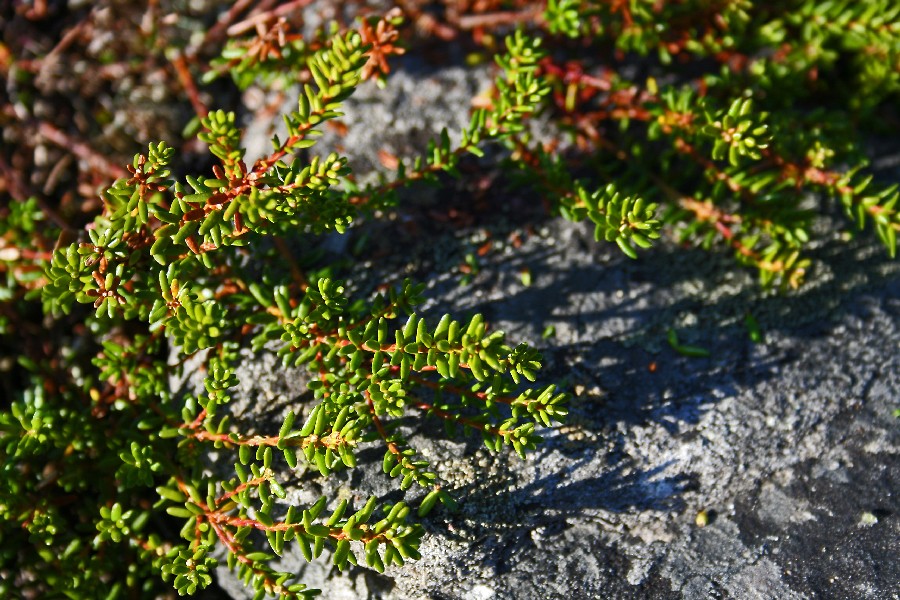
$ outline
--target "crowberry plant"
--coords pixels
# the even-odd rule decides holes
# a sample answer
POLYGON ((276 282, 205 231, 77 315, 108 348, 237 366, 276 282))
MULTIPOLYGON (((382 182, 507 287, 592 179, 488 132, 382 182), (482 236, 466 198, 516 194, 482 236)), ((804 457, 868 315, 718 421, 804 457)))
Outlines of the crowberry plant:
POLYGON ((460 321, 449 314, 428 322, 417 313, 424 287, 410 280, 362 298, 337 278, 303 272, 285 259, 285 241, 341 233, 402 203, 404 187, 464 176, 460 165, 499 158, 518 184, 538 191, 553 214, 592 224, 597 242, 612 242, 633 259, 667 233, 684 242, 732 252, 740 263, 758 271, 762 286, 798 287, 816 269, 804 252, 819 214, 836 205, 860 229, 870 224, 893 257, 900 223, 897 186, 878 183, 865 170, 862 133, 883 119, 900 86, 900 8, 889 2, 676 2, 553 0, 546 3, 510 2, 511 10, 436 23, 416 2, 402 3, 407 17, 433 36, 461 41, 471 29, 474 55, 492 54, 498 71, 488 103, 481 102, 455 144, 445 129, 421 157, 397 160, 395 169, 364 185, 356 183, 347 156, 315 153, 317 139, 359 85, 372 78, 384 86, 406 31, 399 11, 303 36, 284 19, 259 20, 254 33, 236 32, 201 80, 209 84, 229 74, 240 88, 302 82, 298 107, 283 116, 287 135, 273 137, 271 152, 248 164, 236 115, 219 109, 198 116, 199 137, 214 164, 205 174, 180 175, 179 152, 164 142, 151 144, 102 195, 102 207, 82 232, 58 221, 39 196, 7 204, 0 228, 0 261, 6 275, 0 326, 8 340, 45 315, 62 339, 50 352, 27 347, 18 358, 24 378, 0 413, 1 514, 0 587, 6 594, 113 598, 156 593, 159 577, 185 595, 209 586, 219 555, 259 597, 306 598, 317 592, 271 564, 291 544, 313 561, 328 547, 338 568, 361 561, 379 571, 418 557, 422 519, 440 503, 452 511, 456 501, 434 469, 398 427, 412 416, 430 417, 479 436, 492 451, 508 446, 523 457, 566 413, 566 394, 537 381, 542 356, 527 344, 510 344, 479 315, 460 321), (247 433, 228 415, 241 348, 276 350, 285 369, 307 369, 312 403, 289 409, 278 431, 247 433), (383 452, 382 471, 396 482, 402 501, 369 498, 359 505, 324 497, 308 507, 289 503, 275 463, 296 469, 302 461, 326 477, 337 470, 357 468, 358 450, 376 445, 383 452), (168 382, 190 359, 202 363, 203 389, 176 393, 168 382), (232 457, 233 476, 211 475, 202 457, 213 448, 232 457), (61 233, 52 251, 44 241, 61 233), (538 115, 549 131, 536 130, 538 115))

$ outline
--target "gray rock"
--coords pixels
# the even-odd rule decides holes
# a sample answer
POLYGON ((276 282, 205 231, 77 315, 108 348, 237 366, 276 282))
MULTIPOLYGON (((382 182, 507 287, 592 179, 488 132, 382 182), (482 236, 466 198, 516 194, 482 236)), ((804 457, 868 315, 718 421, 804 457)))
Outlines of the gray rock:
MULTIPOLYGON (((422 559, 379 575, 363 567, 336 574, 326 557, 310 565, 293 549, 280 564, 332 598, 449 599, 592 598, 783 599, 900 597, 900 430, 892 411, 900 406, 900 267, 871 242, 838 242, 838 227, 828 221, 821 226, 836 233, 812 251, 818 268, 804 288, 784 295, 766 293, 729 259, 663 242, 636 262, 623 258, 617 250, 592 241, 588 228, 555 220, 529 221, 537 233, 499 211, 491 249, 470 284, 462 287, 452 267, 484 237, 479 228, 427 236, 403 229, 403 219, 350 232, 355 240, 374 231, 404 252, 362 262, 349 285, 360 294, 411 272, 428 283, 425 315, 484 313, 492 327, 507 331, 512 342, 531 341, 545 351, 545 380, 560 380, 574 393, 567 425, 547 432, 545 443, 524 461, 509 453, 489 454, 476 439, 446 440, 428 424, 409 432, 414 446, 430 459, 461 503, 457 514, 438 509, 426 518, 422 559), (683 342, 710 349, 711 358, 680 357, 665 341, 671 327, 683 342), (744 322, 753 313, 765 335, 764 344, 751 343, 744 322), (514 251, 505 234, 519 234, 525 242, 514 251), (523 283, 522 270, 532 273, 530 286, 523 283)), ((406 155, 422 149, 416 135, 436 133, 445 122, 457 131, 458 100, 480 87, 484 77, 452 71, 436 75, 454 83, 441 88, 401 74, 391 82, 396 92, 385 104, 368 104, 364 94, 347 107, 350 118, 375 124, 343 142, 367 166, 376 165, 380 140, 371 140, 371 130, 400 130, 407 141, 387 140, 391 150, 406 155), (420 108, 412 94, 428 96, 420 108)), ((231 411, 250 429, 276 430, 286 409, 309 410, 304 371, 280 371, 272 355, 247 356, 238 373, 242 383, 231 411)), ((362 449, 360 466, 322 481, 303 469, 280 475, 292 503, 309 504, 322 494, 362 502, 369 494, 391 494, 394 483, 381 474, 379 448, 362 449)), ((250 596, 226 569, 218 569, 218 583, 236 599, 250 596)))
MULTIPOLYGON (((462 503, 457 514, 438 510, 426 519, 422 558, 380 576, 360 568, 338 576, 325 561, 308 566, 296 551, 281 564, 323 590, 327 598, 851 598, 890 598, 900 585, 898 500, 900 435, 893 413, 900 397, 900 266, 886 260, 874 245, 826 244, 815 252, 827 265, 811 285, 785 296, 765 297, 748 274, 666 243, 637 262, 621 258, 614 250, 592 242, 585 227, 550 220, 514 254, 495 251, 483 259, 480 273, 469 286, 459 286, 457 274, 431 278, 427 313, 483 311, 492 325, 543 346, 552 379, 564 379, 575 392, 567 425, 546 433, 546 443, 524 461, 509 453, 489 454, 474 440, 445 441, 426 428, 413 434, 413 444, 432 460, 462 503), (669 327, 677 328, 682 339, 711 350, 711 359, 678 356, 664 341, 669 327), (756 316, 766 336, 763 345, 751 343, 741 320, 748 310, 756 316), (517 274, 524 264, 534 273, 532 285, 523 286, 517 274), (540 338, 547 324, 557 328, 552 339, 540 338), (709 516, 705 528, 695 524, 700 510, 709 516)), ((243 388, 235 412, 254 423, 277 422, 287 405, 300 408, 304 394, 298 373, 278 374, 271 356, 246 360, 239 373, 243 388)), ((300 473, 286 474, 290 502, 311 503, 322 493, 361 500, 370 494, 388 494, 394 487, 380 472, 378 450, 371 450, 368 463, 323 482, 300 473)), ((220 571, 220 582, 238 598, 245 594, 220 571)))
MULTIPOLYGON (((402 159, 425 154, 429 140, 436 139, 445 126, 453 142, 458 144, 461 131, 468 126, 472 98, 491 89, 492 73, 490 69, 458 66, 435 69, 414 55, 397 60, 386 89, 382 90, 373 82, 364 82, 343 105, 341 111, 345 115, 339 120, 347 125, 346 131, 340 134, 331 126, 323 128, 324 135, 313 149, 315 153, 325 155, 334 150, 350 158, 350 165, 356 174, 364 176, 384 169, 378 154, 382 150, 402 159)), ((250 161, 271 151, 271 134, 276 133, 283 140, 287 133, 283 120, 250 114, 244 136, 247 157, 250 161)), ((296 111, 300 90, 295 88, 286 92, 279 114, 296 111)), ((251 97, 258 97, 258 91, 250 91, 251 97)), ((258 99, 252 104, 262 104, 258 99)))

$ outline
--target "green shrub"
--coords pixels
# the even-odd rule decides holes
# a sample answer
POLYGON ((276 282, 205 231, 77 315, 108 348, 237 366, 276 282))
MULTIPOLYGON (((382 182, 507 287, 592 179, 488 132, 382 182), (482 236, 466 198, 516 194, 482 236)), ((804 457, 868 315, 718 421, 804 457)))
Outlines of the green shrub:
POLYGON ((391 55, 398 54, 398 14, 363 20, 358 30, 322 32, 308 39, 273 29, 229 42, 205 81, 229 72, 240 87, 295 78, 306 80, 297 110, 284 116, 288 134, 266 156, 246 165, 234 114, 216 110, 201 119, 199 136, 216 160, 211 174, 175 178, 178 153, 164 143, 152 144, 102 196, 103 209, 74 243, 61 242, 54 252, 34 250, 34 231, 55 232, 39 199, 8 204, 2 226, 4 272, 2 331, 8 341, 42 318, 35 306, 39 294, 54 339, 52 352, 24 349, 17 358, 26 376, 1 414, 0 590, 19 596, 119 597, 157 594, 160 575, 182 595, 210 585, 216 547, 258 596, 307 597, 315 592, 268 564, 292 543, 311 561, 330 546, 338 568, 356 562, 355 546, 369 566, 379 570, 417 558, 422 518, 439 503, 452 510, 454 497, 396 427, 407 417, 430 416, 481 436, 492 451, 508 445, 521 455, 541 441, 539 430, 565 418, 565 393, 535 383, 542 357, 529 345, 507 345, 501 332, 490 332, 480 314, 460 323, 449 315, 429 324, 415 313, 424 287, 410 281, 372 297, 352 298, 339 280, 302 273, 278 250, 283 240, 343 231, 401 203, 400 190, 419 181, 439 184, 441 172, 459 177, 462 160, 484 165, 487 145, 519 183, 538 189, 552 212, 594 225, 597 241, 614 242, 632 259, 668 231, 681 241, 733 252, 738 261, 759 271, 761 284, 795 288, 815 267, 804 254, 818 216, 837 205, 859 229, 870 223, 893 257, 900 221, 897 186, 878 185, 864 170, 862 143, 884 120, 900 84, 900 7, 884 2, 602 2, 551 0, 540 18, 485 20, 472 58, 492 54, 499 70, 488 106, 476 110, 456 146, 445 130, 424 157, 399 163, 397 170, 364 187, 356 184, 345 156, 306 156, 326 122, 341 117, 340 106, 366 78, 384 80, 391 55), (303 365, 312 373, 313 404, 288 413, 280 430, 257 436, 238 430, 225 414, 240 348, 277 347, 286 369, 303 365), (325 497, 311 506, 287 506, 272 465, 306 461, 323 475, 355 466, 357 448, 381 444, 384 470, 408 500, 390 504, 372 497, 361 507, 325 497), (169 375, 194 356, 204 363, 205 391, 184 396, 170 389, 169 375), (233 453, 235 475, 225 480, 208 474, 202 458, 212 448, 233 453), (537 132, 530 124, 538 114, 547 118, 553 131, 537 132), (521 20, 520 29, 499 40, 510 20, 521 20), (259 52, 261 40, 280 49, 277 53, 259 52))

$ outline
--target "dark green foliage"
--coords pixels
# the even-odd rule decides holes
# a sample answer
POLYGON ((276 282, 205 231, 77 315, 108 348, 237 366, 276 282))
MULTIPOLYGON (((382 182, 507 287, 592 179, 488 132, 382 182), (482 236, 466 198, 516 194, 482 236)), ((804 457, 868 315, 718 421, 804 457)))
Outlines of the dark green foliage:
MULTIPOLYGON (((102 196, 102 211, 80 234, 54 221, 37 198, 11 204, 0 223, 4 272, 0 329, 6 341, 24 330, 17 316, 33 313, 51 323, 58 341, 26 348, 17 359, 26 379, 0 413, 0 566, 21 576, 0 581, 0 593, 21 596, 117 597, 154 596, 160 578, 184 595, 208 586, 219 555, 259 597, 306 598, 317 593, 269 564, 294 544, 309 561, 330 549, 338 569, 363 560, 379 571, 415 558, 424 529, 417 523, 440 503, 452 510, 456 502, 433 468, 403 435, 400 425, 414 418, 436 418, 452 432, 476 433, 493 452, 506 446, 522 456, 541 441, 540 430, 564 419, 566 394, 537 381, 542 356, 530 346, 510 344, 478 314, 462 321, 447 315, 428 323, 416 313, 424 287, 408 281, 364 297, 328 274, 303 273, 279 248, 285 240, 343 231, 401 202, 401 189, 417 181, 437 183, 496 153, 519 182, 538 192, 553 213, 593 224, 597 242, 613 242, 632 259, 668 232, 684 242, 732 251, 740 262, 758 270, 763 285, 798 286, 815 267, 805 254, 819 214, 837 206, 858 229, 870 224, 893 257, 900 223, 897 185, 882 185, 865 172, 861 135, 898 98, 899 9, 889 2, 610 2, 551 0, 540 19, 511 33, 492 49, 498 73, 490 99, 477 107, 455 145, 445 129, 421 157, 399 160, 396 170, 365 186, 356 184, 346 156, 313 154, 324 124, 341 117, 341 105, 365 79, 384 79, 402 21, 395 15, 364 20, 357 31, 333 27, 306 40, 281 21, 255 38, 230 39, 205 81, 230 73, 239 86, 305 80, 297 109, 283 116, 288 136, 272 140, 272 152, 247 165, 235 114, 217 110, 200 119, 200 138, 215 161, 211 173, 178 177, 180 154, 164 142, 152 144, 102 196), (250 434, 232 423, 223 407, 232 399, 240 348, 277 350, 285 369, 308 369, 313 401, 290 409, 278 430, 250 434), (291 505, 276 471, 310 466, 323 476, 357 466, 357 451, 375 445, 383 450, 382 472, 397 483, 398 503, 370 497, 361 507, 326 497, 309 506, 291 505), (175 394, 168 381, 189 361, 203 365, 203 390, 175 394), (213 477, 202 461, 212 448, 232 458, 234 476, 213 477), (547 132, 532 126, 534 117, 543 117, 547 132), (615 69, 632 60, 644 70, 615 69)), ((709 356, 704 348, 682 345, 670 329, 672 349, 688 356, 709 356)), ((748 313, 747 328, 755 342, 763 336, 748 313)))
MULTIPOLYGON (((395 428, 411 410, 478 431, 492 450, 508 444, 521 455, 540 440, 534 426, 548 426, 565 416, 564 397, 551 386, 530 388, 541 357, 527 346, 509 347, 499 332, 488 333, 480 315, 463 324, 446 316, 432 329, 414 313, 422 288, 409 283, 362 303, 350 303, 341 284, 322 277, 299 291, 292 283, 249 279, 240 259, 265 238, 300 231, 343 231, 358 213, 350 198, 360 193, 338 191, 349 171, 344 158, 335 154, 303 160, 292 153, 314 145, 318 125, 339 115, 340 104, 356 87, 366 56, 358 33, 334 35, 325 48, 309 56, 307 67, 315 86, 306 86, 297 111, 285 116, 289 137, 274 141, 272 154, 246 166, 233 115, 219 111, 203 119, 200 137, 220 163, 212 177, 170 178, 173 150, 161 142, 133 160, 130 179, 117 181, 104 195, 105 209, 82 242, 58 249, 48 267, 43 297, 48 314, 68 313, 78 304, 91 304, 95 310, 87 320, 102 336, 95 361, 96 381, 113 386, 118 397, 110 409, 139 421, 107 442, 115 477, 106 481, 109 506, 101 505, 95 520, 94 546, 125 545, 135 549, 146 566, 152 566, 181 593, 192 593, 210 583, 211 548, 223 544, 233 568, 259 591, 289 598, 310 593, 289 575, 271 570, 265 563, 292 541, 312 560, 330 545, 338 568, 356 560, 350 545, 361 544, 368 565, 379 570, 415 557, 422 529, 406 521, 411 509, 404 503, 379 507, 375 497, 354 513, 344 501, 325 518, 326 498, 309 508, 282 505, 285 493, 273 472, 274 460, 295 468, 302 459, 326 476, 336 469, 355 467, 357 446, 379 440, 385 447, 384 470, 405 491, 414 483, 427 489, 419 499, 419 515, 425 515, 436 503, 455 504, 432 471, 395 428), (241 338, 256 348, 281 339, 285 366, 305 365, 318 375, 310 385, 317 401, 301 424, 290 411, 276 436, 247 436, 235 431, 218 411, 237 382, 232 370, 241 338), (186 357, 209 350, 204 395, 172 398, 165 384, 169 369, 158 353, 164 339, 186 357), (202 444, 236 451, 235 477, 221 482, 204 475, 197 454, 202 444), (183 521, 181 545, 141 534, 151 515, 161 512, 183 521), (129 323, 143 323, 145 331, 128 346, 102 335, 129 323), (131 508, 139 490, 154 487, 161 500, 152 507, 131 508), (265 532, 269 550, 260 549, 248 534, 255 529, 265 532)), ((446 135, 419 169, 453 171, 461 152, 477 152, 477 144, 514 133, 542 96, 534 77, 535 51, 521 36, 512 39, 498 107, 475 114, 461 149, 450 150, 446 135)), ((9 421, 10 467, 43 450, 53 439, 38 432, 73 425, 65 412, 56 414, 27 399, 12 410, 21 428, 9 421)), ((373 189, 364 194, 375 204, 391 201, 373 189)))
MULTIPOLYGON (((896 117, 883 114, 888 97, 896 101, 900 79, 897 16, 900 11, 892 2, 793 1, 773 4, 740 0, 716 2, 596 2, 589 0, 556 0, 549 2, 545 14, 549 31, 575 38, 592 37, 593 44, 568 56, 579 68, 555 60, 544 65, 552 84, 560 123, 594 153, 589 160, 627 196, 643 197, 662 206, 665 220, 676 224, 683 239, 733 248, 738 261, 758 268, 762 283, 796 287, 814 266, 803 256, 816 212, 809 195, 822 193, 837 201, 860 229, 870 221, 892 257, 896 254, 896 238, 900 223, 896 186, 877 185, 858 173, 866 167, 857 136, 862 125, 896 117), (594 64, 592 54, 610 44, 618 51, 654 56, 661 62, 646 78, 630 79, 594 64)), ((542 149, 532 147, 525 171, 546 181, 549 168, 533 173, 542 149)))

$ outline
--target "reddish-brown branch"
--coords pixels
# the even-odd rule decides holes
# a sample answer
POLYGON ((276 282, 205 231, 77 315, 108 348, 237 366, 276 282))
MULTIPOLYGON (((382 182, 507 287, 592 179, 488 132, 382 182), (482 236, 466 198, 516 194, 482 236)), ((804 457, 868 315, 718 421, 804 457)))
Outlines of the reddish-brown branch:
POLYGON ((232 438, 230 434, 224 433, 214 433, 204 430, 193 432, 190 436, 194 439, 201 441, 218 442, 225 443, 237 446, 248 446, 252 447, 263 446, 277 446, 280 440, 280 436, 259 436, 232 438))
POLYGON ((394 442, 389 439, 389 436, 375 410, 374 403, 367 389, 365 395, 372 419, 377 431, 391 453, 398 457, 401 461, 404 457, 398 446, 394 442))
MULTIPOLYGON (((626 157, 599 133, 596 123, 609 119, 613 120, 626 118, 647 121, 654 116, 642 103, 659 101, 659 96, 645 92, 641 94, 618 94, 614 100, 611 96, 602 103, 607 106, 615 104, 618 108, 596 111, 583 115, 573 123, 593 143, 616 151, 616 155, 623 161, 626 157)), ((838 194, 853 196, 853 203, 860 202, 851 185, 837 185, 843 175, 837 172, 824 170, 807 165, 792 163, 769 148, 760 148, 763 155, 771 164, 781 168, 781 180, 794 180, 799 189, 803 183, 818 185, 838 194)), ((753 202, 755 194, 702 154, 682 137, 678 135, 673 142, 675 150, 690 158, 700 166, 711 180, 724 182, 729 189, 739 194, 744 201, 753 202)), ((545 58, 541 65, 543 71, 569 85, 575 84, 599 90, 611 90, 611 83, 606 80, 588 77, 576 67, 561 68, 545 58)), ((723 222, 735 222, 726 220, 714 222, 716 230, 741 254, 752 259, 763 268, 769 270, 782 270, 782 264, 761 261, 758 255, 735 239, 723 222)), ((692 115, 683 115, 668 119, 671 124, 663 129, 668 133, 673 133, 673 125, 689 134, 694 131, 692 115)), ((883 212, 882 207, 875 205, 865 208, 870 215, 875 216, 883 212)), ((900 223, 893 223, 892 227, 900 232, 900 223)), ((566 106, 559 105, 564 111, 566 106)))
POLYGON ((57 56, 66 50, 77 38, 90 23, 94 15, 94 8, 89 13, 62 36, 60 40, 49 53, 39 59, 39 77, 43 77, 47 76, 47 70, 55 61, 57 56))
POLYGON ((289 15, 293 12, 311 4, 313 0, 293 0, 273 8, 256 14, 227 28, 226 33, 231 37, 236 37, 254 28, 258 25, 264 24, 270 20, 289 15))
POLYGON ((248 479, 248 481, 240 484, 233 490, 225 493, 216 500, 216 504, 220 505, 229 500, 234 496, 241 493, 246 489, 258 486, 268 479, 264 477, 257 477, 259 478, 248 479))
POLYGON ((172 58, 171 62, 176 72, 178 78, 188 97, 188 99, 196 115, 201 118, 205 118, 208 114, 208 109, 202 101, 197 87, 184 54, 179 52, 172 58))
POLYGON ((218 538, 225 546, 230 553, 235 556, 238 561, 247 565, 252 565, 253 561, 246 557, 246 554, 242 552, 240 548, 235 545, 233 537, 217 522, 210 520, 210 525, 215 532, 218 538))
POLYGON ((693 146, 680 137, 676 138, 674 146, 677 151, 691 158, 702 167, 710 174, 711 178, 724 182, 731 190, 740 194, 744 197, 752 197, 752 193, 746 189, 709 159, 699 154, 693 146))
MULTIPOLYGON (((374 194, 383 193, 394 190, 423 179, 430 175, 444 171, 447 163, 428 164, 417 171, 407 171, 404 177, 367 189, 365 195, 354 196, 349 198, 349 203, 357 205, 364 205, 374 194)), ((456 159, 468 153, 474 144, 469 144, 455 148, 449 153, 456 159)), ((492 124, 502 130, 501 124, 515 111, 512 106, 494 120, 492 124)))
POLYGON ((188 426, 190 429, 197 430, 203 422, 207 416, 207 412, 205 408, 200 411, 198 415, 192 423, 188 426))
POLYGON ((410 379, 416 383, 425 387, 436 390, 444 390, 456 394, 485 401, 490 401, 509 405, 513 404, 517 399, 516 397, 496 396, 490 399, 489 394, 482 392, 474 392, 468 389, 448 384, 443 384, 429 380, 425 378, 416 376, 411 374, 410 379))
POLYGON ((752 261, 760 269, 773 272, 784 272, 784 264, 780 261, 773 262, 764 260, 760 254, 744 244, 737 238, 732 230, 728 227, 727 223, 741 223, 739 216, 726 213, 713 206, 711 202, 701 202, 691 198, 683 198, 678 201, 680 206, 694 213, 695 217, 700 221, 711 223, 727 244, 739 253, 752 261))
MULTIPOLYGON (((244 518, 222 514, 216 510, 205 514, 206 519, 212 524, 224 525, 232 527, 251 527, 265 532, 293 530, 299 532, 305 532, 303 525, 299 523, 276 522, 271 525, 266 525, 256 519, 244 518)), ((341 528, 334 527, 329 530, 328 537, 337 540, 351 540, 350 535, 341 528)), ((377 533, 369 528, 357 541, 364 544, 369 541, 383 537, 383 533, 377 533)))
MULTIPOLYGON (((198 49, 206 48, 211 43, 216 43, 226 36, 228 28, 237 16, 252 6, 258 0, 237 0, 229 10, 221 14, 214 25, 210 28, 196 47, 191 49, 190 54, 195 54, 198 49)), ((272 4, 272 0, 265 0, 259 4, 272 4)))
POLYGON ((567 84, 574 83, 580 84, 601 91, 610 91, 612 87, 612 83, 608 77, 604 79, 593 76, 586 73, 581 69, 579 65, 567 65, 567 67, 562 67, 556 64, 549 58, 544 58, 540 63, 541 71, 549 76, 554 77, 567 84))
MULTIPOLYGON (((211 519, 207 519, 219 539, 225 546, 228 551, 241 563, 248 566, 262 578, 263 582, 263 587, 268 590, 275 590, 278 585, 275 580, 267 571, 258 569, 253 566, 254 561, 248 558, 243 549, 237 546, 232 535, 224 528, 220 522, 211 519)), ((197 539, 199 541, 199 531, 197 539)))
MULTIPOLYGON (((790 162, 783 157, 774 153, 771 149, 762 149, 763 154, 782 170, 782 179, 795 181, 798 188, 804 183, 819 186, 834 194, 849 197, 852 203, 857 204, 863 200, 850 184, 840 184, 845 175, 839 172, 823 169, 807 164, 801 164, 790 162)), ((864 207, 866 211, 874 218, 886 210, 878 204, 864 207)), ((900 222, 893 222, 890 226, 900 232, 900 222)))
POLYGON ((75 139, 46 122, 40 122, 38 126, 38 133, 60 147, 71 152, 78 158, 82 158, 88 161, 92 168, 108 173, 113 179, 126 177, 128 174, 126 170, 94 150, 86 144, 75 139))
POLYGON ((424 401, 419 401, 412 404, 417 408, 451 422, 459 423, 487 433, 501 437, 505 437, 512 432, 508 430, 504 430, 470 419, 457 415, 436 407, 424 401))

